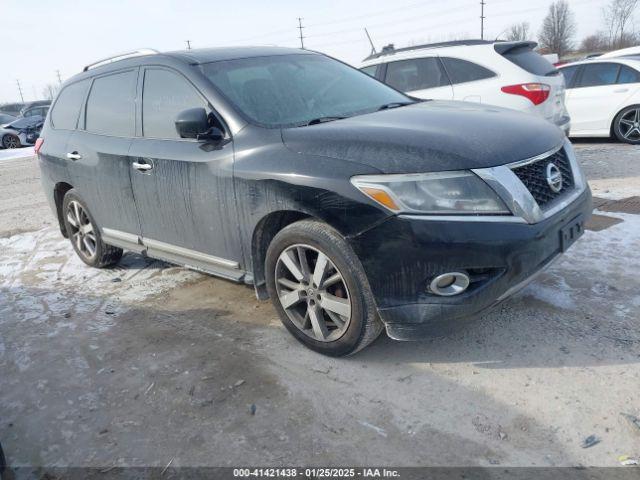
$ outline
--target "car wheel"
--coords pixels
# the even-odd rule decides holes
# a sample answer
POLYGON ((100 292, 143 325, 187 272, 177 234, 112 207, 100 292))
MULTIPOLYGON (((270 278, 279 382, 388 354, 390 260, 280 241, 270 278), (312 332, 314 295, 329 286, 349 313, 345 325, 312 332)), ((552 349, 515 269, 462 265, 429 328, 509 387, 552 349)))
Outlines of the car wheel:
POLYGON ((109 266, 118 262, 122 256, 123 250, 106 244, 102 241, 100 231, 84 202, 72 188, 65 194, 63 202, 63 216, 65 229, 76 253, 84 263, 93 267, 101 268, 109 266))
POLYGON ((635 105, 626 108, 619 113, 614 121, 614 134, 619 141, 632 144, 640 144, 640 105, 635 105))
POLYGON ((268 249, 265 262, 267 289, 283 324, 295 338, 312 350, 331 356, 342 356, 352 354, 367 346, 377 338, 383 329, 367 279, 359 260, 345 239, 335 230, 322 222, 311 220, 303 220, 287 226, 274 237, 268 249))
POLYGON ((9 133, 2 138, 2 146, 6 149, 12 149, 19 148, 21 147, 21 143, 18 137, 9 133))

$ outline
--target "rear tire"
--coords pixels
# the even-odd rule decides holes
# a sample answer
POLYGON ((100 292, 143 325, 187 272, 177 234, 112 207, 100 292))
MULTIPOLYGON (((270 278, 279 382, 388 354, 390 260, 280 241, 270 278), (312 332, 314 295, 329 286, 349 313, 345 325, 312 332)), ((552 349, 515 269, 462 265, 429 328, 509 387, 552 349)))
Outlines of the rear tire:
POLYGON ((19 137, 15 135, 11 134, 7 134, 3 136, 2 141, 2 146, 6 149, 13 149, 22 147, 19 137))
POLYGON ((101 238, 100 230, 81 197, 72 189, 65 194, 62 207, 62 215, 66 232, 76 253, 84 263, 92 267, 103 268, 116 264, 124 254, 122 249, 105 244, 101 238))
POLYGON ((634 105, 625 108, 615 117, 613 127, 614 134, 617 139, 622 142, 636 145, 640 143, 640 105, 634 105))
POLYGON ((345 239, 334 229, 328 225, 314 220, 302 220, 285 227, 273 239, 266 254, 265 273, 268 292, 283 324, 295 338, 310 349, 328 356, 341 356, 353 354, 370 344, 379 336, 384 327, 378 315, 374 299, 366 276, 359 260, 345 239))

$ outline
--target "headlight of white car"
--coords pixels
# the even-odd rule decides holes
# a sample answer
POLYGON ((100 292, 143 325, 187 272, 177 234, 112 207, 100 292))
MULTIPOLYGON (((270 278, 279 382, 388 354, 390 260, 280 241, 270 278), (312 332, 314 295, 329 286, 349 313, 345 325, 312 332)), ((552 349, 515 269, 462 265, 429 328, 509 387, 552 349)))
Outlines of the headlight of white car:
POLYGON ((396 213, 433 214, 507 214, 511 213, 499 196, 480 178, 470 171, 462 170, 417 174, 365 175, 351 177, 351 183, 363 193, 386 208, 396 213))

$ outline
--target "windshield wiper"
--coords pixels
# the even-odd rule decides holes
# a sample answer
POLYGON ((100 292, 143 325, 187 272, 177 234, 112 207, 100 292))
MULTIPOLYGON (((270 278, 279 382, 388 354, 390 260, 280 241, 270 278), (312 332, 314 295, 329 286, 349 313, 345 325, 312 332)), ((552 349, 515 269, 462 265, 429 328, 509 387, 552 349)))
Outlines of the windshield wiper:
POLYGON ((378 108, 378 111, 383 110, 394 108, 396 108, 412 104, 413 102, 391 102, 393 103, 388 103, 383 105, 378 108))
POLYGON ((346 118, 348 118, 344 116, 324 116, 326 117, 321 117, 315 118, 309 121, 305 124, 306 126, 318 124, 346 118))

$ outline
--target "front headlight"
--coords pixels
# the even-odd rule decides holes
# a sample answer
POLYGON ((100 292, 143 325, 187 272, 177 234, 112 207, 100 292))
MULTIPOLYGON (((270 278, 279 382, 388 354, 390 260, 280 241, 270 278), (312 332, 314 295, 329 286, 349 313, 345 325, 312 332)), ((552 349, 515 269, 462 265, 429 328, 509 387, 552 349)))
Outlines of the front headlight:
POLYGON ((367 196, 395 213, 437 214, 507 214, 511 213, 499 196, 480 178, 470 171, 447 171, 422 174, 390 175, 371 175, 355 176, 351 178, 351 183, 367 196))

